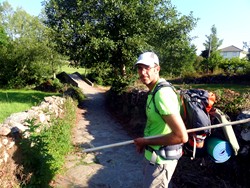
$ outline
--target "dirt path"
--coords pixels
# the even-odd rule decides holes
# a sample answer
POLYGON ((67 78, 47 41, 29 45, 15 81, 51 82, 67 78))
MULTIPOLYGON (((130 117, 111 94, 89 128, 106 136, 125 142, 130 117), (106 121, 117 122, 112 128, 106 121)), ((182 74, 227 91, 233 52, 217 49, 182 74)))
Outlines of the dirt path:
POLYGON ((73 131, 73 141, 74 145, 79 146, 79 151, 68 156, 65 164, 66 172, 56 177, 53 187, 60 188, 106 188, 134 188, 141 187, 142 179, 142 160, 143 156, 136 153, 135 149, 133 144, 101 150, 94 153, 85 154, 81 152, 82 148, 87 148, 94 147, 130 140, 132 140, 123 129, 121 125, 113 119, 106 110, 104 103, 105 91, 94 87, 90 86, 80 79, 76 74, 70 75, 77 83, 87 97, 87 100, 84 101, 82 109, 78 109, 78 121, 76 126, 73 131))

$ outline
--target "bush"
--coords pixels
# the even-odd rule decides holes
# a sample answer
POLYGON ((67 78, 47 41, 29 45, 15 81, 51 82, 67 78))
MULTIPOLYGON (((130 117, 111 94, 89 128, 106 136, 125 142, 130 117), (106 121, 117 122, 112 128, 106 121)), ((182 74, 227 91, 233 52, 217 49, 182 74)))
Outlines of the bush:
POLYGON ((73 86, 69 86, 65 92, 64 91, 64 95, 69 96, 74 99, 78 101, 78 103, 81 103, 85 98, 85 96, 82 91, 81 88, 75 87, 73 86))
POLYGON ((227 89, 223 89, 225 90, 217 90, 215 91, 216 97, 216 102, 214 106, 217 108, 218 108, 228 115, 229 115, 232 120, 235 120, 238 115, 239 115, 241 111, 248 109, 250 109, 250 93, 245 93, 241 94, 237 92, 227 89))
POLYGON ((107 63, 101 63, 97 65, 99 66, 95 66, 91 68, 90 73, 88 73, 88 77, 90 80, 98 85, 101 85, 106 86, 111 85, 114 79, 114 75, 112 67, 107 63))
POLYGON ((19 177, 22 187, 49 187, 50 182, 56 174, 60 172, 65 160, 64 157, 72 150, 71 137, 71 127, 75 124, 76 114, 76 105, 69 97, 64 104, 64 111, 65 113, 63 118, 54 118, 51 127, 39 133, 35 130, 40 126, 34 125, 34 120, 29 121, 30 125, 30 129, 28 131, 29 137, 21 140, 20 145, 22 153, 22 160, 23 170, 20 172, 19 177))
POLYGON ((34 90, 37 90, 47 92, 60 92, 64 87, 63 83, 61 83, 59 79, 55 78, 56 79, 49 79, 38 86, 34 88, 36 89, 34 90))
POLYGON ((127 91, 128 88, 131 88, 132 84, 133 86, 135 82, 138 78, 136 76, 130 75, 126 77, 122 77, 122 76, 117 77, 117 79, 113 81, 112 86, 110 90, 112 92, 116 93, 118 95, 122 94, 122 93, 127 91))

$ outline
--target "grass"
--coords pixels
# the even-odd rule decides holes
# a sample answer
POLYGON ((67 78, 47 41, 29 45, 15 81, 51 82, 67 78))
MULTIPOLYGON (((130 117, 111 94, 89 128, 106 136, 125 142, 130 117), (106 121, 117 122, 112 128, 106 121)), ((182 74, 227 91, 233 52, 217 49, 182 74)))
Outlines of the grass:
POLYGON ((32 90, 1 90, 0 88, 0 123, 2 122, 13 113, 19 112, 27 110, 33 106, 35 106, 41 103, 45 96, 60 95, 56 93, 48 93, 32 90))
MULTIPOLYGON (((4 119, 11 115, 13 113, 19 112, 27 110, 33 106, 35 106, 39 104, 44 98, 44 97, 54 95, 60 95, 58 94, 52 93, 48 93, 32 90, 0 90, 0 123, 4 121, 4 119)), ((176 88, 198 88, 205 89, 211 91, 213 91, 221 89, 228 89, 236 91, 240 93, 249 92, 250 92, 250 85, 225 84, 191 84, 189 85, 175 85, 176 88)), ((70 72, 76 72, 77 68, 71 68, 66 66, 65 65, 64 70, 70 72)), ((79 69, 82 70, 80 71, 79 72, 83 71, 83 69, 79 69)))
MULTIPOLYGON (((8 117, 13 113, 24 111, 29 109, 33 106, 35 106, 39 104, 45 98, 43 97, 54 95, 58 95, 60 94, 53 93, 49 93, 32 90, 23 90, 25 89, 19 90, 4 90, 0 89, 0 123, 1 123, 8 117)), ((71 67, 67 65, 63 65, 65 66, 62 66, 60 71, 63 71, 69 74, 71 74, 75 72, 79 72, 81 74, 87 74, 87 70, 84 68, 77 68, 71 67)))
POLYGON ((75 68, 67 65, 63 65, 65 66, 62 66, 60 70, 61 72, 65 72, 69 74, 73 74, 71 73, 77 72, 81 74, 86 75, 88 72, 88 70, 84 68, 75 68))
MULTIPOLYGON (((245 93, 250 92, 250 85, 231 84, 230 84, 173 84, 176 89, 193 89, 191 88, 200 89, 204 89, 210 91, 222 90, 227 89, 234 90, 232 91, 238 92, 242 94, 245 93)), ((139 81, 135 82, 132 88, 134 87, 142 89, 147 89, 145 85, 144 85, 138 80, 139 81)), ((170 82, 171 84, 171 81, 170 82)))
POLYGON ((250 85, 246 85, 232 84, 194 84, 184 85, 180 85, 174 84, 175 87, 180 88, 194 88, 205 89, 209 91, 213 91, 218 90, 228 89, 238 92, 242 94, 243 93, 250 92, 250 85))
POLYGON ((77 103, 70 98, 67 99, 63 106, 64 110, 64 116, 60 118, 53 118, 53 120, 50 127, 39 133, 35 130, 40 126, 35 125, 32 120, 29 131, 30 135, 28 138, 23 138, 20 145, 22 150, 23 158, 22 163, 24 167, 24 171, 20 172, 20 177, 28 177, 21 182, 22 187, 50 187, 49 184, 56 174, 62 171, 63 166, 65 162, 65 156, 69 153, 73 151, 71 139, 71 134, 72 128, 76 122, 76 115, 77 103))

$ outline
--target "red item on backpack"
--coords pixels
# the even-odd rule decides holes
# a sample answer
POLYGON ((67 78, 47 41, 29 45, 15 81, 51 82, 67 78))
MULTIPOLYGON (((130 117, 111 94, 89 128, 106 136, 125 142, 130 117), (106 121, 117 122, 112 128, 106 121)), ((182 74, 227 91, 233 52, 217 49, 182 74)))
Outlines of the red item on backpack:
POLYGON ((214 93, 213 92, 209 92, 208 95, 208 105, 206 107, 206 111, 209 112, 210 112, 211 108, 212 109, 214 102, 215 104, 216 97, 214 93))

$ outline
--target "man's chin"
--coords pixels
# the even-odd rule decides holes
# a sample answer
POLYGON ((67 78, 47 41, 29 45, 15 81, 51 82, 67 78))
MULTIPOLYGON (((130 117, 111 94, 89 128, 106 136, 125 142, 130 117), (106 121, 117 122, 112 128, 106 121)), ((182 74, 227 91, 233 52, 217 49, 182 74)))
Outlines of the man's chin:
POLYGON ((150 81, 143 81, 142 83, 147 86, 150 84, 150 81))
POLYGON ((140 79, 143 84, 147 85, 149 82, 149 80, 147 79, 140 79))

